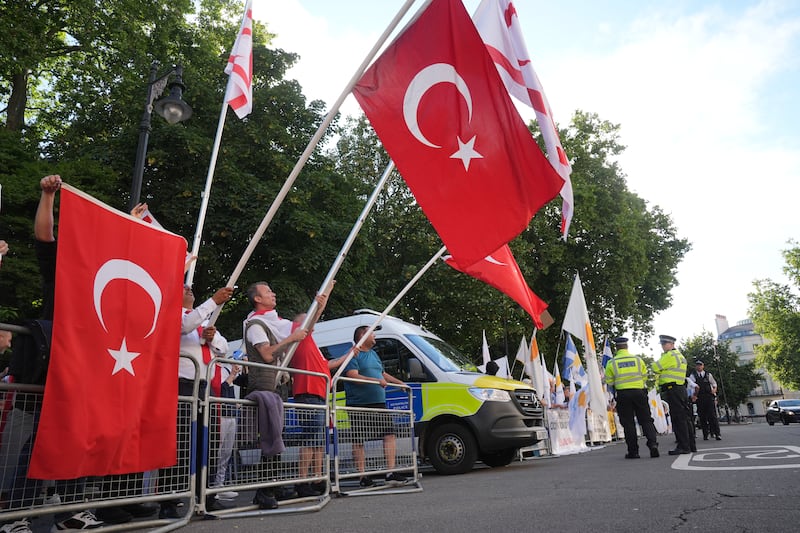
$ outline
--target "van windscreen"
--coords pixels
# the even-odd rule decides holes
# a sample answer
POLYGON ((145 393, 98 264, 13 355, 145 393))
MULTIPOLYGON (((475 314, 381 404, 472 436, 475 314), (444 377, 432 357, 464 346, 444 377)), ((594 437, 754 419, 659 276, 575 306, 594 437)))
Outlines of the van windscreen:
POLYGON ((431 361, 442 370, 446 372, 458 372, 464 370, 471 371, 475 371, 475 365, 453 347, 441 340, 436 338, 407 334, 406 337, 419 349, 424 352, 431 361))
POLYGON ((320 347, 320 351, 324 354, 322 355, 327 359, 335 359, 340 357, 344 355, 353 347, 353 343, 349 342, 345 343, 338 344, 325 347, 320 347))

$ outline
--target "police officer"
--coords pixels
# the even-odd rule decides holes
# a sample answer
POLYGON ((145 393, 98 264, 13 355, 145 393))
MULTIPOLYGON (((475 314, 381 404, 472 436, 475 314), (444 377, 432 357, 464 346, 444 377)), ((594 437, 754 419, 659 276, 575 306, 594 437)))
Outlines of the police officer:
POLYGON ((639 356, 632 354, 628 351, 628 339, 624 337, 613 339, 617 349, 614 358, 607 363, 605 369, 606 384, 616 389, 616 407, 624 432, 627 448, 626 459, 639 459, 638 443, 634 415, 641 426, 646 437, 651 458, 659 457, 656 431, 649 407, 645 382, 647 370, 644 362, 639 356))
POLYGON ((721 440, 719 424, 716 415, 715 408, 715 404, 717 389, 717 384, 712 374, 704 370, 704 362, 698 359, 695 363, 695 368, 688 377, 687 380, 696 384, 696 394, 694 398, 696 402, 704 440, 708 440, 709 434, 719 440, 721 440))
POLYGON ((667 452, 671 455, 687 454, 697 451, 693 430, 690 426, 691 422, 687 393, 685 388, 687 364, 685 357, 674 347, 675 337, 667 335, 660 335, 659 339, 663 352, 659 360, 653 364, 652 370, 657 375, 657 382, 662 396, 669 406, 673 429, 677 442, 676 448, 667 452))

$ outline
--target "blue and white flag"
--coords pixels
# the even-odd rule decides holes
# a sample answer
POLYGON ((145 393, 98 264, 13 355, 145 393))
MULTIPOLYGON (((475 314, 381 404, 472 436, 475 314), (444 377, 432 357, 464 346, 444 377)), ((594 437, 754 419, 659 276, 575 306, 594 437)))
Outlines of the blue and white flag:
MULTIPOLYGON (((602 368, 600 369, 603 376, 605 371, 606 365, 612 360, 613 356, 608 338, 606 337, 602 354, 601 364, 602 368)), ((613 395, 614 388, 606 383, 606 390, 613 395)))
POLYGON ((563 363, 563 378, 573 382, 580 383, 582 386, 588 383, 588 377, 579 357, 577 351, 575 344, 572 340, 571 335, 566 333, 566 345, 563 363))

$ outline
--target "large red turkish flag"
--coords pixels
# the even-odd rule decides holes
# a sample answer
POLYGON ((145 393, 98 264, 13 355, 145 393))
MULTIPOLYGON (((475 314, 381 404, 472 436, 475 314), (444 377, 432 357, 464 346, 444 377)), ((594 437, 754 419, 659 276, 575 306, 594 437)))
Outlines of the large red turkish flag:
POLYGON ((415 197, 452 255, 462 265, 470 265, 484 258, 517 236, 541 207, 558 194, 564 182, 545 158, 514 106, 478 33, 460 0, 434 0, 424 12, 398 37, 366 72, 354 89, 354 94, 415 197))
POLYGON ((448 264, 457 270, 476 278, 499 290, 513 299, 530 314, 537 328, 542 329, 541 315, 547 309, 547 304, 538 297, 529 287, 508 245, 504 245, 489 256, 467 267, 461 267, 452 257, 444 259, 448 264))
POLYGON ((61 194, 52 345, 42 410, 28 476, 39 479, 70 479, 85 476, 139 472, 176 464, 177 375, 184 261, 186 240, 114 210, 79 191, 64 184, 61 194))

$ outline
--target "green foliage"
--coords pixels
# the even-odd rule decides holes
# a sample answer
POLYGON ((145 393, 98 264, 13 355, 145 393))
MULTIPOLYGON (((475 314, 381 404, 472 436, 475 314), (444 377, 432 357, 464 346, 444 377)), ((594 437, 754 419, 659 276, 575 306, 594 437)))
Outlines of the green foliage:
POLYGON ((567 243, 559 242, 560 199, 554 200, 534 219, 530 229, 521 236, 524 246, 516 255, 532 289, 550 305, 549 311, 556 320, 555 327, 544 332, 539 342, 549 350, 558 342, 558 327, 565 313, 575 274, 580 274, 589 315, 598 341, 603 335, 614 336, 631 329, 636 337, 646 337, 652 334, 651 318, 659 311, 669 308, 678 265, 690 248, 687 240, 678 238, 671 220, 658 206, 648 207, 647 203, 628 189, 624 174, 614 159, 625 149, 619 142, 619 126, 602 120, 595 114, 579 111, 574 114, 570 127, 561 131, 561 139, 572 164, 572 179, 576 209, 567 243))
POLYGON ((680 348, 688 363, 687 375, 695 368, 694 362, 701 359, 705 364, 705 369, 715 377, 718 385, 717 398, 720 406, 726 405, 731 411, 736 411, 739 405, 743 404, 751 391, 758 386, 761 376, 755 367, 755 362, 751 361, 744 363, 740 362, 736 353, 731 351, 729 341, 717 344, 709 331, 688 339, 680 348))
MULTIPOLYGON (((550 363, 563 347, 559 331, 576 271, 581 274, 589 312, 598 333, 617 334, 630 328, 644 336, 652 333, 650 322, 655 313, 670 306, 670 290, 676 285, 677 266, 690 247, 686 240, 677 238, 670 218, 657 207, 650 208, 627 188, 622 172, 612 159, 624 149, 618 142, 619 127, 599 119, 596 115, 577 112, 570 128, 560 134, 572 161, 576 208, 568 243, 560 241, 560 198, 550 203, 536 216, 527 230, 510 245, 531 288, 547 303, 556 323, 552 328, 538 333, 540 347, 550 363)), ((484 329, 494 357, 507 353, 512 359, 523 334, 530 338, 534 323, 518 305, 491 287, 441 264, 433 267, 398 305, 393 314, 425 325, 477 360, 480 352, 481 334, 484 329)), ((380 311, 442 244, 403 183, 395 178, 382 195, 353 251, 371 267, 361 276, 351 276, 359 281, 356 287, 339 284, 332 300, 352 299, 344 308, 372 307, 380 311)), ((387 162, 375 135, 363 118, 346 123, 335 151, 339 172, 363 180, 365 196, 387 162)), ((342 270, 348 273, 363 267, 348 262, 342 270)))
MULTIPOLYGON (((195 112, 189 121, 172 126, 153 115, 141 195, 162 225, 192 241, 227 77, 222 72, 241 17, 241 2, 232 0, 173 1, 135 0, 28 2, 13 0, 0 4, 0 13, 9 30, 0 35, 0 102, 8 103, 22 95, 23 122, 11 105, 5 111, 5 131, 0 132, 0 175, 4 188, 0 234, 13 248, 2 267, 0 313, 22 317, 37 315, 38 275, 30 241, 40 178, 52 172, 116 208, 126 210, 151 62, 160 62, 159 75, 178 62, 184 67, 185 98, 195 112)), ((669 307, 677 267, 690 244, 677 236, 670 217, 629 191, 615 159, 625 149, 619 142, 619 126, 578 111, 560 137, 572 161, 576 208, 568 243, 559 240, 560 198, 547 205, 511 247, 532 289, 548 303, 556 324, 538 335, 549 366, 561 348, 559 330, 575 274, 580 274, 597 337, 630 329, 646 337, 653 314, 669 307)), ((324 117, 322 102, 307 102, 298 83, 285 77, 297 56, 270 46, 271 34, 259 23, 254 29, 254 110, 244 121, 228 114, 217 164, 194 283, 198 300, 225 284, 288 175, 324 117)), ((334 147, 314 152, 237 281, 241 289, 223 312, 217 325, 228 338, 237 338, 248 306, 242 293, 248 284, 265 279, 275 289, 283 316, 307 309, 389 160, 364 117, 338 122, 324 140, 337 135, 334 147)), ((393 175, 338 274, 326 318, 340 317, 365 306, 381 311, 442 245, 401 178, 393 175)), ((530 337, 534 324, 521 308, 498 291, 441 263, 434 266, 396 307, 393 314, 425 325, 477 360, 484 329, 496 355, 514 356, 522 334, 530 337)))
POLYGON ((800 298, 797 294, 797 290, 800 286, 800 247, 793 241, 789 241, 790 248, 783 252, 785 263, 784 271, 792 285, 777 283, 768 279, 754 281, 755 290, 748 295, 750 307, 749 313, 757 331, 770 341, 756 348, 757 361, 779 382, 785 386, 794 389, 800 388, 800 326, 800 298))

